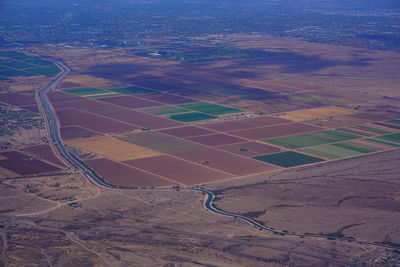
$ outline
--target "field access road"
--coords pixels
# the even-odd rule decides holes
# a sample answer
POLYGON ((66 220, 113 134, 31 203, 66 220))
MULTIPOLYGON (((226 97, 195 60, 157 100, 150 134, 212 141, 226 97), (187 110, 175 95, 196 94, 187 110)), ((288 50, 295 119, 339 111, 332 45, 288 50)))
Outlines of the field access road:
MULTIPOLYGON (((244 221, 245 222, 260 230, 268 231, 274 234, 283 235, 302 237, 327 238, 333 238, 344 241, 353 242, 358 244, 369 245, 377 247, 390 248, 398 248, 396 247, 384 244, 362 241, 357 241, 349 238, 333 237, 329 237, 325 235, 311 234, 304 235, 306 234, 289 233, 285 231, 280 231, 261 224, 247 217, 240 215, 223 211, 215 207, 213 203, 215 196, 213 192, 200 188, 193 187, 183 188, 176 186, 169 188, 134 188, 115 186, 107 183, 96 173, 85 164, 76 158, 67 151, 66 147, 61 138, 58 121, 56 117, 55 112, 47 97, 47 93, 58 86, 61 81, 71 72, 71 69, 63 63, 57 60, 51 59, 46 60, 50 60, 60 68, 63 71, 54 78, 50 83, 38 91, 36 96, 39 108, 40 111, 45 121, 47 130, 49 134, 51 144, 54 150, 73 167, 81 171, 90 179, 99 186, 111 189, 138 191, 164 191, 177 190, 197 192, 205 195, 205 199, 203 203, 204 208, 213 213, 223 216, 244 221)), ((334 262, 339 262, 335 259, 330 259, 334 262)))

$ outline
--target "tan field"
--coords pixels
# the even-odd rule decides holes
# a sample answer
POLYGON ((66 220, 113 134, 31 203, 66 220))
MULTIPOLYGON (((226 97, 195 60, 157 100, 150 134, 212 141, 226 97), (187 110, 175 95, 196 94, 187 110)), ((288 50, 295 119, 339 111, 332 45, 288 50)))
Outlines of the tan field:
POLYGON ((346 115, 358 113, 358 111, 340 107, 330 106, 332 107, 312 108, 314 109, 301 110, 289 112, 279 116, 279 117, 295 121, 302 121, 315 119, 320 118, 324 118, 332 116, 346 115))
POLYGON ((124 161, 129 160, 149 157, 161 155, 160 153, 143 147, 122 141, 115 138, 109 137, 99 137, 101 138, 85 139, 76 139, 68 141, 67 140, 67 144, 74 146, 80 149, 92 152, 109 159, 119 161, 124 161))

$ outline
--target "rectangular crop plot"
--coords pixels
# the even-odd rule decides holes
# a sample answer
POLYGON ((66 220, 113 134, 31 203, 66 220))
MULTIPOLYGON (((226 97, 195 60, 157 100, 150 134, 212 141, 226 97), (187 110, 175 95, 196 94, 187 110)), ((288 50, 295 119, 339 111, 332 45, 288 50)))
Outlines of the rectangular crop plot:
POLYGON ((291 167, 309 164, 324 161, 323 159, 311 156, 296 152, 292 151, 288 151, 284 152, 254 157, 255 159, 283 167, 291 167))
POLYGON ((325 130, 327 131, 322 131, 310 133, 280 137, 271 139, 261 140, 264 142, 292 149, 312 146, 331 143, 337 142, 359 138, 360 137, 354 135, 342 132, 330 130, 325 130))
POLYGON ((51 102, 58 102, 76 100, 81 100, 85 98, 71 94, 58 91, 51 91, 46 94, 51 102))
POLYGON ((92 95, 109 93, 109 91, 104 90, 96 88, 88 87, 85 87, 81 88, 74 88, 62 90, 64 91, 72 94, 84 96, 88 95, 92 95))
POLYGON ((390 134, 377 137, 375 138, 377 138, 389 141, 391 142, 400 143, 400 133, 393 133, 395 134, 390 134))
POLYGON ((351 150, 337 146, 333 146, 332 144, 327 144, 329 145, 324 145, 316 146, 308 148, 301 149, 298 151, 300 151, 317 156, 317 157, 321 157, 329 159, 338 159, 346 157, 356 156, 361 154, 363 153, 353 150, 351 150))
POLYGON ((397 124, 395 125, 400 125, 400 119, 394 119, 386 121, 388 123, 397 124))
POLYGON ((0 76, 11 77, 24 77, 35 76, 37 75, 29 72, 27 72, 16 70, 10 69, 8 70, 4 70, 0 71, 0 76))
POLYGON ((275 125, 278 124, 289 123, 290 121, 275 117, 267 116, 258 116, 258 117, 242 119, 233 120, 214 123, 202 124, 202 127, 218 131, 226 132, 229 131, 240 130, 258 127, 265 126, 275 125))
POLYGON ((384 130, 380 128, 379 128, 366 125, 361 125, 357 126, 353 127, 353 128, 362 130, 376 134, 385 134, 393 132, 391 131, 384 130))
POLYGON ((48 61, 35 58, 30 59, 24 60, 24 61, 28 63, 37 65, 42 66, 48 66, 46 67, 54 66, 54 64, 52 62, 48 61))
POLYGON ((91 113, 73 109, 65 109, 63 110, 58 110, 56 112, 62 127, 67 126, 79 126, 91 130, 102 133, 120 133, 132 130, 139 129, 132 125, 110 119, 91 113))
POLYGON ((216 134, 203 135, 194 137, 186 138, 189 140, 202 144, 210 146, 216 146, 230 144, 245 142, 246 140, 244 139, 225 134, 219 133, 214 133, 216 134))
POLYGON ((22 62, 16 61, 15 61, 10 61, 6 62, 0 62, 0 66, 4 66, 17 69, 23 69, 33 67, 32 65, 22 62))
POLYGON ((195 102, 193 103, 182 104, 178 106, 185 108, 193 110, 200 112, 209 114, 214 115, 220 115, 243 112, 243 110, 241 110, 233 108, 215 104, 204 102, 195 102))
POLYGON ((106 159, 101 158, 90 160, 84 161, 108 183, 116 186, 125 187, 150 187, 155 186, 155 187, 171 185, 175 182, 164 179, 160 177, 126 165, 106 159))
POLYGON ((139 94, 149 93, 152 92, 151 90, 139 87, 133 86, 130 86, 126 87, 119 87, 105 88, 108 90, 122 94, 132 95, 139 94))
POLYGON ((287 124, 282 124, 262 127, 230 132, 229 133, 233 135, 246 138, 255 140, 262 139, 278 137, 288 135, 290 135, 323 130, 323 128, 315 126, 299 123, 285 123, 287 124))
POLYGON ((28 59, 33 59, 33 57, 29 56, 26 55, 18 52, 10 51, 1 51, 0 54, 1 57, 3 57, 15 59, 23 59, 21 60, 28 59))
POLYGON ((170 136, 165 135, 157 132, 146 131, 141 133, 135 133, 129 134, 121 138, 122 140, 142 146, 158 151, 168 154, 200 149, 204 147, 186 140, 170 136))
POLYGON ((49 172, 53 172, 59 170, 59 168, 34 158, 16 151, 10 151, 8 152, 4 152, 0 153, 0 157, 5 158, 0 160, 0 166, 13 172, 17 173, 21 175, 28 175, 49 172))
POLYGON ((182 160, 168 156, 160 156, 151 158, 126 161, 125 163, 140 169, 145 170, 150 172, 167 178, 178 182, 187 185, 192 185, 204 183, 227 178, 233 177, 233 176, 222 172, 201 166, 201 165, 192 163, 182 160))
POLYGON ((25 70, 28 71, 32 73, 48 77, 53 77, 60 73, 60 69, 56 67, 51 67, 49 68, 35 68, 25 70))
POLYGON ((393 143, 381 140, 370 138, 366 138, 368 139, 363 139, 370 142, 375 143, 388 147, 400 147, 400 144, 393 143))
POLYGON ((188 112, 188 110, 174 105, 164 105, 162 106, 151 107, 145 108, 141 108, 140 111, 154 115, 161 115, 174 114, 188 112))
POLYGON ((280 150, 279 148, 265 144, 258 142, 247 142, 243 143, 233 144, 220 146, 217 148, 237 154, 249 157, 253 157, 255 156, 269 154, 279 152, 280 150))
POLYGON ((17 93, 2 93, 4 94, 0 94, 0 101, 11 105, 17 106, 36 105, 36 102, 34 97, 29 96, 17 93))
POLYGON ((164 130, 160 130, 160 132, 173 136, 185 138, 186 137, 190 137, 203 135, 212 134, 216 132, 209 130, 194 126, 182 126, 184 127, 180 127, 172 128, 164 130))
POLYGON ((128 108, 134 108, 132 109, 138 108, 149 107, 162 105, 163 104, 152 101, 139 98, 131 96, 115 96, 117 97, 113 97, 107 98, 109 97, 98 99, 101 101, 121 106, 128 108))
POLYGON ((111 137, 97 137, 99 138, 81 139, 77 139, 68 141, 67 144, 88 151, 93 152, 111 160, 120 161, 149 157, 160 155, 160 153, 156 151, 148 149, 144 147, 127 142, 122 141, 118 139, 111 137))
POLYGON ((193 100, 185 97, 174 95, 166 93, 146 93, 148 94, 144 94, 140 95, 140 97, 146 99, 155 101, 166 104, 179 104, 184 103, 193 102, 193 100))
POLYGON ((354 129, 344 128, 337 128, 339 129, 335 129, 337 130, 345 132, 352 134, 363 136, 368 136, 366 137, 373 136, 373 134, 358 130, 354 129))
POLYGON ((218 117, 202 113, 194 112, 192 113, 187 113, 172 115, 169 116, 169 118, 177 121, 184 122, 200 121, 205 120, 213 119, 218 118, 218 117))
POLYGON ((98 133, 79 127, 75 126, 72 126, 68 127, 64 127, 60 128, 60 132, 63 140, 68 140, 80 138, 87 138, 99 135, 98 133))
POLYGON ((362 153, 368 153, 375 152, 381 150, 379 147, 362 143, 347 141, 349 142, 344 142, 332 144, 332 146, 334 146, 347 149, 350 150, 362 153))
POLYGON ((180 158, 188 160, 193 162, 199 164, 235 175, 239 175, 239 176, 269 171, 278 169, 273 165, 265 163, 262 163, 256 160, 249 158, 245 158, 240 156, 225 152, 214 149, 207 149, 192 151, 178 153, 174 155, 180 158))
POLYGON ((334 106, 330 106, 332 107, 325 107, 302 110, 299 110, 288 112, 281 116, 281 117, 289 120, 298 121, 312 120, 312 119, 328 117, 331 116, 346 115, 358 113, 358 111, 334 106))
POLYGON ((39 157, 39 158, 47 161, 62 167, 66 167, 66 166, 54 153, 50 145, 46 144, 42 144, 42 145, 31 146, 23 150, 34 154, 39 157))

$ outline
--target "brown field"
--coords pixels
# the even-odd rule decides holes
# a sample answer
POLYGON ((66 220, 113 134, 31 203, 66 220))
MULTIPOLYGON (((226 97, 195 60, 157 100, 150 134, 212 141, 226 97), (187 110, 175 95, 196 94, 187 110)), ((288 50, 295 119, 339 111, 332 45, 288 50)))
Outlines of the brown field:
POLYGON ((101 78, 92 76, 93 75, 77 74, 72 74, 67 76, 64 80, 65 83, 80 84, 82 84, 86 86, 95 87, 103 87, 112 86, 114 83, 106 79, 101 78))
POLYGON ((143 158, 156 156, 161 155, 159 152, 142 147, 131 143, 125 142, 115 138, 111 137, 95 137, 97 138, 85 139, 79 139, 71 140, 67 141, 67 144, 78 148, 87 151, 93 152, 106 158, 117 161, 124 161, 143 158))
POLYGON ((334 106, 329 107, 315 108, 313 109, 301 110, 289 112, 279 115, 279 117, 295 121, 303 121, 315 119, 319 118, 332 117, 342 115, 348 115, 358 113, 358 111, 334 106))
POLYGON ((211 134, 193 137, 187 138, 188 140, 202 144, 210 146, 216 146, 230 144, 243 142, 247 141, 245 139, 239 138, 233 136, 220 133, 214 133, 216 134, 211 134))
POLYGON ((42 144, 42 145, 31 146, 25 149, 24 151, 29 152, 35 155, 40 159, 42 159, 55 164, 61 167, 63 167, 65 168, 66 166, 54 153, 50 145, 46 144, 42 144))
POLYGON ((60 133, 62 137, 63 140, 67 140, 81 138, 86 138, 96 136, 101 134, 79 127, 75 126, 71 126, 69 127, 64 127, 60 128, 60 133))
POLYGON ((15 177, 19 176, 20 175, 15 172, 13 172, 5 168, 1 167, 0 168, 0 178, 15 177))
POLYGON ((245 156, 251 157, 255 156, 262 155, 279 152, 281 150, 277 147, 258 142, 247 142, 245 143, 233 144, 229 145, 219 146, 218 149, 220 149, 245 156))
POLYGON ((368 113, 355 113, 357 114, 351 114, 347 116, 352 117, 353 117, 361 119, 368 121, 381 121, 389 119, 391 117, 379 115, 368 113))
POLYGON ((314 125, 328 128, 332 128, 347 127, 365 123, 369 122, 369 120, 353 116, 348 115, 344 115, 342 116, 337 116, 324 119, 316 119, 308 121, 305 121, 305 123, 313 124, 314 125))
POLYGON ((110 119, 90 113, 78 110, 72 109, 66 109, 62 110, 58 110, 56 112, 62 127, 69 126, 79 126, 95 131, 102 133, 120 133, 137 129, 137 127, 121 122, 110 119))
POLYGON ((80 88, 85 86, 86 85, 70 82, 61 82, 57 87, 57 89, 61 89, 76 88, 80 88))
POLYGON ((145 93, 147 94, 142 94, 141 93, 140 98, 142 98, 159 102, 166 104, 179 104, 184 103, 193 102, 193 99, 190 99, 185 97, 174 95, 169 94, 165 93, 145 93))
POLYGON ((194 126, 183 126, 185 127, 180 127, 169 129, 159 131, 161 132, 172 136, 185 138, 186 137, 190 137, 209 134, 216 133, 213 131, 209 131, 211 130, 204 129, 194 126))
POLYGON ((40 113, 38 106, 35 104, 36 105, 21 106, 20 107, 20 108, 36 113, 40 113))
POLYGON ((32 95, 32 97, 18 93, 2 93, 4 94, 0 94, 0 101, 11 105, 18 106, 36 105, 36 102, 34 97, 32 95))
POLYGON ((210 149, 199 150, 176 153, 175 156, 191 161, 195 163, 199 163, 212 168, 236 175, 240 176, 262 172, 275 170, 280 169, 276 166, 272 165, 255 160, 246 158, 229 153, 210 148, 210 149))
POLYGON ((75 95, 69 93, 65 93, 60 91, 51 91, 47 93, 47 96, 51 102, 67 101, 84 100, 85 98, 75 95))
POLYGON ((139 98, 138 97, 130 96, 115 96, 117 97, 103 98, 102 98, 98 100, 103 101, 109 103, 110 103, 128 108, 141 108, 154 106, 163 105, 163 104, 156 102, 139 98))
POLYGON ((175 182, 167 180, 157 176, 126 165, 102 158, 84 161, 92 168, 95 169, 98 174, 107 182, 114 185, 118 186, 133 187, 150 187, 154 186, 157 187, 171 185, 175 183, 175 182))
POLYGON ((185 185, 191 185, 200 184, 222 179, 225 179, 234 176, 211 169, 201 166, 201 165, 188 162, 175 158, 168 156, 159 156, 157 157, 127 161, 124 162, 124 163, 150 172, 167 178, 176 181, 185 185))
POLYGON ((289 123, 285 124, 273 126, 269 126, 250 129, 246 130, 234 131, 230 132, 230 134, 241 137, 255 140, 258 139, 263 139, 276 137, 294 134, 310 132, 321 130, 323 130, 323 128, 315 126, 298 123, 289 123))
POLYGON ((59 170, 60 169, 52 165, 46 163, 37 159, 33 159, 26 155, 16 151, 11 151, 5 152, 0 153, 0 156, 7 158, 0 160, 0 167, 1 167, 21 175, 27 175, 43 173, 52 172, 59 170))
POLYGON ((201 127, 205 127, 205 128, 223 132, 230 131, 239 130, 258 127, 262 126, 266 126, 284 123, 290 122, 290 121, 279 118, 267 116, 262 116, 258 117, 245 119, 241 119, 230 121, 220 122, 216 123, 202 124, 201 127))

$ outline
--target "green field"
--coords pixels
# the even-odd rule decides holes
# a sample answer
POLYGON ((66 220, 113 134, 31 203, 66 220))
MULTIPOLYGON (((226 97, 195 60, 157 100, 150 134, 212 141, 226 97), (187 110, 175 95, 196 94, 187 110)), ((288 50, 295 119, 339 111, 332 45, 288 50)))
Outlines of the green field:
POLYGON ((88 98, 96 99, 103 98, 112 97, 119 96, 123 96, 122 94, 116 93, 110 93, 112 94, 102 95, 103 94, 89 96, 88 98))
POLYGON ((35 65, 51 67, 55 66, 52 62, 40 59, 34 58, 30 59, 24 60, 26 63, 35 64, 35 65))
POLYGON ((388 142, 381 140, 370 138, 365 139, 363 140, 367 140, 367 141, 376 143, 384 145, 390 147, 400 147, 400 144, 399 144, 388 142))
POLYGON ((123 94, 132 95, 137 94, 141 94, 153 92, 151 90, 139 87, 131 86, 128 87, 123 87, 105 88, 108 90, 123 94))
POLYGON ((22 69, 34 67, 31 65, 23 62, 15 61, 8 61, 6 62, 0 62, 1 67, 2 66, 9 67, 17 69, 22 69))
POLYGON ((140 111, 155 115, 161 115, 172 114, 188 112, 189 110, 181 108, 177 106, 171 105, 162 105, 164 106, 159 106, 144 108, 140 109, 140 111))
POLYGON ((335 129, 337 130, 345 132, 352 134, 360 135, 361 136, 365 136, 370 137, 368 136, 373 136, 373 134, 363 132, 355 130, 356 129, 340 128, 339 129, 335 129))
POLYGON ((194 103, 181 104, 178 106, 188 109, 194 110, 200 112, 209 114, 214 115, 221 115, 226 114, 244 112, 241 110, 237 109, 220 105, 208 103, 206 102, 192 102, 194 103))
POLYGON ((292 151, 287 151, 285 152, 277 153, 254 157, 254 159, 269 163, 283 167, 290 167, 303 165, 313 163, 324 161, 324 160, 319 158, 292 151))
POLYGON ((387 131, 382 129, 369 126, 361 125, 357 126, 352 128, 354 128, 367 131, 372 133, 381 134, 391 133, 391 131, 387 131))
POLYGON ((332 144, 332 146, 338 147, 362 153, 368 153, 375 152, 383 149, 370 145, 353 142, 349 141, 350 142, 345 142, 332 144))
POLYGON ((128 142, 145 147, 158 151, 165 153, 174 153, 187 151, 200 149, 204 147, 186 140, 174 137, 169 136, 154 132, 148 131, 150 132, 145 132, 133 134, 130 134, 120 139, 128 142))
POLYGON ((287 136, 275 138, 262 140, 264 142, 292 149, 313 146, 348 140, 359 138, 358 136, 353 135, 346 133, 341 132, 332 130, 327 130, 323 131, 316 132, 303 134, 287 136))
POLYGON ((27 71, 31 72, 36 74, 45 76, 50 77, 56 76, 60 71, 60 69, 56 67, 52 67, 48 68, 36 68, 28 69, 27 71))
POLYGON ((77 95, 85 96, 86 95, 91 95, 109 93, 109 91, 108 91, 96 88, 88 87, 84 87, 82 88, 75 88, 67 89, 63 90, 63 91, 77 95))
POLYGON ((194 113, 185 113, 181 114, 171 115, 168 117, 171 119, 183 122, 199 121, 204 120, 213 119, 218 117, 202 113, 192 112, 194 113))
POLYGON ((25 77, 32 76, 36 76, 35 74, 21 71, 17 70, 8 69, 10 70, 6 70, 0 71, 0 76, 11 77, 23 76, 25 77))
POLYGON ((389 134, 381 136, 375 137, 377 138, 393 142, 398 143, 400 143, 400 133, 395 133, 393 134, 389 134))
POLYGON ((5 57, 15 59, 32 59, 34 58, 21 53, 12 51, 1 51, 0 53, 0 57, 5 57))
POLYGON ((327 145, 315 146, 315 147, 300 149, 299 151, 314 155, 318 157, 323 157, 329 159, 338 159, 340 158, 354 156, 362 154, 363 153, 335 146, 329 144, 327 145))
POLYGON ((0 77, 0 81, 3 80, 1 81, 11 80, 9 79, 4 77, 0 77))

